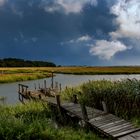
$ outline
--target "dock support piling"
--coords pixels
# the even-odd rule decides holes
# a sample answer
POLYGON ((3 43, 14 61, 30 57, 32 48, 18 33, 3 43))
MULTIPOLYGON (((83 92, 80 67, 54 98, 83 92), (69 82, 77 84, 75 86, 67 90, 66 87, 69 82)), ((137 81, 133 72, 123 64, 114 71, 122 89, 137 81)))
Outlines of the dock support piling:
POLYGON ((76 104, 78 103, 77 95, 75 93, 73 96, 73 103, 76 104))
POLYGON ((84 121, 88 121, 89 120, 88 117, 86 108, 85 103, 81 103, 80 106, 81 104, 81 108, 84 121))
POLYGON ((41 89, 40 84, 39 82, 38 84, 38 88, 41 89))
POLYGON ((58 108, 60 109, 61 105, 60 100, 60 95, 56 95, 56 99, 58 108))
POLYGON ((102 100, 103 111, 106 113, 108 113, 108 110, 105 102, 103 101, 102 100))
POLYGON ((46 89, 47 88, 46 81, 45 79, 44 81, 44 88, 46 89))
POLYGON ((52 81, 51 85, 52 89, 54 88, 53 84, 54 86, 54 73, 52 71, 52 76, 51 83, 52 81))
POLYGON ((46 80, 44 80, 44 93, 46 97, 47 91, 47 87, 46 80))
POLYGON ((36 83, 34 83, 34 87, 36 91, 36 83))
POLYGON ((61 94, 62 89, 61 82, 59 85, 60 92, 61 94))

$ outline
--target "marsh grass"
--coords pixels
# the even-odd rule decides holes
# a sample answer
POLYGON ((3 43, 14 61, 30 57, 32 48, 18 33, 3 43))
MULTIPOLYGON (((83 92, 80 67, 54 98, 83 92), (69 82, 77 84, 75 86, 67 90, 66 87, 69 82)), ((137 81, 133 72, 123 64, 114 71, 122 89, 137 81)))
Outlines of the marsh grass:
POLYGON ((77 94, 79 98, 80 102, 86 102, 84 103, 88 106, 94 107, 99 109, 103 109, 102 106, 102 102, 103 100, 106 104, 109 112, 114 114, 118 116, 126 119, 139 118, 140 116, 140 107, 139 109, 140 103, 140 81, 133 79, 134 80, 127 79, 127 80, 111 82, 112 81, 101 80, 103 81, 90 81, 86 83, 85 83, 77 88, 68 88, 62 92, 62 97, 65 99, 72 100, 73 96, 73 94, 77 94), (80 94, 79 95, 79 90, 82 93, 80 94))
POLYGON ((0 83, 6 83, 15 82, 22 81, 33 80, 38 79, 45 78, 50 76, 50 74, 46 73, 13 73, 11 74, 1 74, 0 77, 0 83))
POLYGON ((66 126, 64 125, 58 128, 55 128, 54 123, 52 119, 53 113, 52 115, 52 111, 48 105, 44 105, 43 103, 39 102, 30 102, 25 105, 17 104, 19 105, 13 106, 0 106, 0 139, 3 140, 32 140, 30 139, 37 140, 86 140, 102 140, 98 136, 91 132, 87 132, 83 129, 78 128, 80 127, 75 127, 72 125, 68 125, 66 126))
POLYGON ((94 66, 96 67, 77 66, 73 67, 72 66, 70 67, 54 67, 40 68, 40 70, 51 72, 52 72, 52 71, 56 73, 71 74, 83 75, 87 74, 90 75, 105 74, 140 74, 140 67, 134 66, 116 66, 112 67, 114 66, 110 67, 98 67, 94 66))
POLYGON ((72 74, 81 74, 79 75, 86 74, 92 74, 90 75, 96 74, 94 75, 99 74, 140 74, 140 67, 136 66, 123 66, 101 67, 94 67, 78 66, 72 67, 72 66, 70 67, 30 67, 14 68, 0 68, 0 72, 3 73, 26 73, 43 72, 53 72, 57 73, 72 74))
POLYGON ((49 73, 53 72, 55 73, 72 74, 83 75, 88 74, 86 75, 109 74, 140 74, 140 67, 127 67, 124 66, 120 67, 31 67, 13 68, 0 68, 0 83, 14 82, 19 81, 32 80, 42 78, 49 77, 52 75, 49 73))

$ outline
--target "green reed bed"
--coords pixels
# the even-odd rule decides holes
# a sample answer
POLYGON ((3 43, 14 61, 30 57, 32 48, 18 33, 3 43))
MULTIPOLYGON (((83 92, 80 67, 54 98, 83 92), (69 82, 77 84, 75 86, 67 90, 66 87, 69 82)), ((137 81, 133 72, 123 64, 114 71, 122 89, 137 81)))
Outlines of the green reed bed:
POLYGON ((47 105, 44 105, 40 102, 31 102, 24 105, 19 104, 15 106, 0 106, 0 139, 3 140, 29 140, 33 139, 34 140, 102 140, 99 137, 91 132, 85 132, 85 130, 78 127, 68 126, 62 126, 58 128, 55 127, 54 122, 52 119, 53 117, 53 113, 47 105))
POLYGON ((140 124, 140 119, 137 120, 137 118, 140 118, 140 81, 133 79, 134 80, 126 79, 128 80, 117 81, 113 82, 104 80, 100 81, 90 81, 78 87, 74 88, 69 88, 65 89, 62 94, 64 99, 72 100, 73 98, 73 94, 77 94, 81 102, 85 102, 86 105, 100 109, 102 109, 102 102, 103 100, 106 104, 109 112, 124 118, 127 119, 132 119, 135 123, 140 124), (81 91, 81 95, 80 93, 81 91))

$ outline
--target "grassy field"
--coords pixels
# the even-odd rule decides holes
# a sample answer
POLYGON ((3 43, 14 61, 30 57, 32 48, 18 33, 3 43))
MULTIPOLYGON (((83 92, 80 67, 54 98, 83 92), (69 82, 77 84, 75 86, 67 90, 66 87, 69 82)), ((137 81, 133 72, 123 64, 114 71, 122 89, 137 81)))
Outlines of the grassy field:
POLYGON ((45 78, 50 76, 50 74, 44 73, 18 73, 16 74, 1 74, 0 77, 0 83, 4 83, 15 82, 21 81, 32 80, 38 79, 45 78))
POLYGON ((57 67, 53 68, 46 68, 46 71, 52 72, 51 71, 58 73, 73 74, 86 74, 90 75, 91 73, 91 75, 102 74, 140 74, 140 67, 57 67))
POLYGON ((53 113, 49 108, 49 107, 45 105, 45 108, 42 103, 36 102, 30 102, 25 105, 19 104, 15 106, 0 106, 0 139, 5 140, 32 140, 30 139, 37 140, 102 140, 104 139, 100 138, 92 132, 88 131, 86 131, 78 126, 68 125, 59 125, 59 128, 56 128, 53 119, 53 113))
POLYGON ((34 67, 26 68, 28 67, 20 68, 0 68, 0 72, 3 73, 25 73, 42 72, 53 72, 57 73, 74 74, 140 74, 140 67, 133 66, 129 67, 131 66, 121 66, 123 67, 119 66, 121 67, 34 67))
POLYGON ((24 67, 22 68, 0 68, 0 83, 14 82, 19 81, 32 80, 41 78, 45 78, 51 76, 51 72, 57 73, 70 74, 77 74, 82 75, 86 74, 90 75, 101 74, 140 74, 140 67, 24 67))
POLYGON ((48 72, 34 68, 0 68, 0 83, 5 83, 16 82, 21 81, 32 80, 44 78, 49 77, 52 75, 48 72))

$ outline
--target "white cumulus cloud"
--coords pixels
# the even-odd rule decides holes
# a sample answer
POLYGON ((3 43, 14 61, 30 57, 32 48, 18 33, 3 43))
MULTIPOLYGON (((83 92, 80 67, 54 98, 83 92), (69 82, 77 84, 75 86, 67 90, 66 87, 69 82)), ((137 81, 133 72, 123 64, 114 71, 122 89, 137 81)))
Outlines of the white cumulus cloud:
POLYGON ((140 0, 117 0, 117 3, 111 8, 111 12, 115 15, 117 16, 115 22, 116 20, 116 22, 119 26, 119 27, 115 32, 111 32, 110 35, 114 38, 124 38, 122 37, 131 38, 140 39, 140 0))
POLYGON ((42 2, 45 4, 44 7, 45 11, 50 12, 61 11, 63 10, 66 14, 73 13, 77 13, 81 12, 83 7, 86 3, 90 3, 92 5, 97 6, 98 3, 97 0, 54 0, 54 3, 51 5, 47 5, 49 4, 45 2, 45 0, 42 2))
POLYGON ((79 37, 76 41, 79 42, 88 41, 92 39, 89 35, 87 35, 79 37))
POLYGON ((93 39, 88 35, 83 35, 85 36, 78 37, 77 39, 73 39, 67 42, 68 43, 78 43, 87 42, 93 39))
POLYGON ((119 41, 111 41, 101 40, 97 40, 95 45, 91 46, 90 53, 92 55, 98 56, 100 59, 110 60, 116 53, 124 51, 128 49, 126 46, 119 41))

